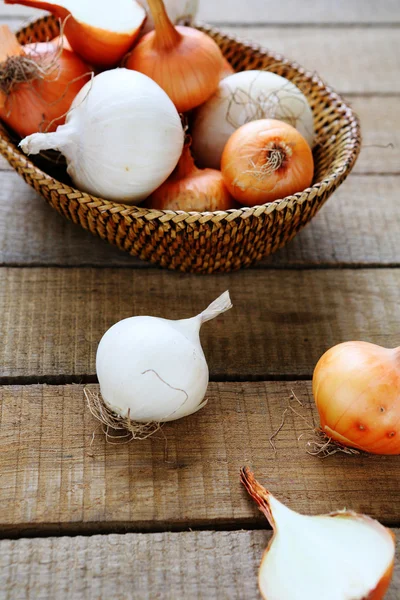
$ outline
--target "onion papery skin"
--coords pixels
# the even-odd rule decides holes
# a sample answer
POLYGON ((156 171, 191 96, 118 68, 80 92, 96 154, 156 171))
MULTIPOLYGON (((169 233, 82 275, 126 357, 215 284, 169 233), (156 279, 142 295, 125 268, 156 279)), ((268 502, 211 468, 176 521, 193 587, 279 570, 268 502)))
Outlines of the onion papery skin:
MULTIPOLYGON (((91 77, 90 68, 75 53, 48 43, 37 43, 23 46, 23 54, 19 60, 23 60, 25 56, 41 65, 49 65, 54 62, 54 66, 49 67, 47 72, 39 79, 34 79, 29 82, 16 84, 8 96, 3 98, 3 103, 0 104, 0 118, 22 138, 39 131, 55 131, 59 125, 64 124, 67 113, 75 97, 91 77)), ((5 62, 0 67, 0 72, 3 66, 7 68, 5 62)))
POLYGON ((146 18, 146 11, 134 0, 122 0, 124 7, 127 11, 127 21, 123 31, 119 26, 117 31, 105 29, 104 26, 109 26, 110 19, 102 18, 102 27, 90 24, 87 18, 83 20, 86 13, 96 21, 96 13, 112 13, 120 8, 119 4, 115 7, 115 0, 102 0, 95 3, 90 0, 83 0, 75 1, 76 7, 70 7, 75 3, 66 1, 58 3, 54 3, 38 0, 5 0, 5 4, 17 4, 49 11, 64 22, 64 32, 73 50, 87 62, 92 65, 102 69, 110 68, 118 65, 124 56, 132 47, 139 35, 146 18), (92 10, 94 15, 89 15, 92 10))
POLYGON ((189 147, 185 147, 181 160, 171 177, 146 200, 145 206, 155 209, 192 212, 219 211, 225 211, 235 207, 236 203, 226 188, 220 171, 210 169, 200 170, 195 165, 189 147))
POLYGON ((224 60, 224 64, 220 79, 222 80, 234 74, 236 72, 235 71, 229 62, 225 59, 224 60))
POLYGON ((141 39, 126 60, 126 67, 143 73, 156 81, 169 96, 179 112, 183 113, 189 111, 205 102, 214 93, 218 86, 223 68, 224 59, 221 51, 215 41, 199 30, 189 27, 174 26, 169 18, 163 0, 148 0, 149 5, 154 22, 155 30, 150 32, 141 39))
POLYGON ((245 206, 255 206, 271 202, 302 191, 311 185, 314 172, 314 163, 311 149, 306 141, 296 129, 281 121, 268 120, 253 121, 239 128, 230 138, 223 153, 221 169, 225 183, 232 196, 239 202, 245 206), (280 156, 278 166, 274 167, 273 156, 280 156))
POLYGON ((342 444, 373 454, 396 455, 400 454, 400 349, 388 349, 365 342, 347 342, 330 349, 319 361, 315 369, 313 379, 313 393, 320 417, 322 430, 330 437, 342 444))

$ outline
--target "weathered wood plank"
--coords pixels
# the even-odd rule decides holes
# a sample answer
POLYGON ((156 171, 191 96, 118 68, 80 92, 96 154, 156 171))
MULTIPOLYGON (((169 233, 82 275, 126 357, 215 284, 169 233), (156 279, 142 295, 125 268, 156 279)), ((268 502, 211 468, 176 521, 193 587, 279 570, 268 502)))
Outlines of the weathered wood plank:
MULTIPOLYGON (((372 0, 337 0, 334 5, 328 0, 321 0, 317 3, 309 2, 298 2, 294 0, 282 0, 278 3, 273 4, 271 0, 254 0, 244 3, 240 0, 230 0, 229 4, 226 1, 200 0, 199 18, 208 22, 227 23, 264 23, 268 24, 295 23, 380 23, 384 22, 391 23, 400 22, 400 9, 397 0, 383 0, 377 3, 372 0)), ((39 11, 25 7, 13 5, 11 6, 0 4, 0 19, 15 17, 35 18, 39 11)))
POLYGON ((309 377, 322 353, 333 344, 350 339, 363 339, 390 347, 398 344, 400 269, 330 270, 255 270, 229 275, 198 277, 156 270, 100 269, 4 269, 0 269, 0 372, 3 382, 14 382, 14 377, 32 378, 43 377, 83 376, 95 374, 95 353, 102 334, 116 321, 135 314, 154 314, 167 318, 183 318, 197 314, 225 289, 230 289, 235 309, 203 329, 202 337, 212 379, 268 379, 272 377, 309 377))
MULTIPOLYGON (((292 267, 354 265, 392 265, 400 263, 398 244, 400 233, 400 204, 398 200, 398 190, 400 183, 400 176, 386 177, 357 177, 349 179, 306 228, 290 244, 275 255, 261 262, 258 266, 262 268, 270 266, 286 268, 292 267)), ((148 264, 122 252, 62 218, 14 173, 0 173, 0 264, 10 266, 58 265, 63 266, 132 266, 144 269, 148 264)))
MULTIPOLYGON (((295 509, 307 513, 322 513, 346 507, 369 514, 390 525, 399 524, 400 502, 398 475, 398 457, 336 455, 324 460, 306 454, 306 442, 313 438, 312 429, 319 423, 312 397, 310 382, 210 383, 207 407, 192 417, 166 425, 162 433, 148 440, 119 445, 107 444, 100 425, 86 407, 82 386, 21 386, 1 388, 0 455, 1 482, 0 491, 0 533, 3 537, 28 533, 77 532, 95 533, 197 527, 263 525, 263 518, 244 491, 239 481, 239 468, 246 464, 252 466, 260 479, 277 495, 295 509), (268 440, 280 425, 292 391, 302 403, 302 407, 293 401, 297 415, 289 411, 284 427, 275 440, 276 456, 268 440)), ((96 393, 99 387, 93 385, 89 388, 96 393)))
POLYGON ((395 28, 351 28, 336 28, 332 29, 287 27, 288 28, 234 28, 226 27, 226 31, 245 39, 251 40, 295 60, 310 71, 315 71, 334 88, 342 93, 400 93, 400 81, 397 75, 400 68, 400 56, 398 52, 399 41, 399 31, 395 28))
MULTIPOLYGON (((56 598, 74 598, 79 600, 140 598, 141 600, 159 598, 174 600, 183 598, 198 599, 227 598, 231 600, 256 599, 260 597, 257 582, 257 574, 263 552, 272 534, 265 531, 218 532, 206 531, 200 532, 114 535, 70 538, 26 539, 0 542, 0 584, 5 598, 16 600, 52 600, 56 598)), ((385 600, 397 600, 400 593, 400 568, 397 562, 391 587, 385 600)), ((395 530, 399 550, 400 530, 395 530)))

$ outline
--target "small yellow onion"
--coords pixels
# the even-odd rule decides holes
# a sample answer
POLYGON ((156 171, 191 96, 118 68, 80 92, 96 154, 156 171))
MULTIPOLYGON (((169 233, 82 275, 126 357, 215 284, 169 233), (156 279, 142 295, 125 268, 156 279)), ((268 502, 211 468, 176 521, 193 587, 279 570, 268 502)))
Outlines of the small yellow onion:
POLYGON ((186 112, 202 104, 212 96, 218 86, 223 69, 224 61, 223 56, 218 46, 210 37, 194 28, 178 26, 174 27, 167 14, 162 0, 147 0, 155 23, 155 31, 151 31, 140 40, 126 61, 126 67, 143 73, 158 83, 170 97, 179 112, 186 112))
POLYGON ((268 491, 258 483, 249 469, 245 468, 241 470, 242 483, 268 520, 274 531, 273 537, 263 556, 259 571, 259 586, 262 597, 266 600, 382 600, 390 584, 393 572, 395 553, 395 539, 393 533, 378 522, 366 516, 349 511, 340 511, 326 515, 310 516, 301 515, 282 504, 268 491))
POLYGON ((400 348, 388 349, 370 343, 357 341, 343 343, 332 348, 322 356, 315 369, 313 379, 313 393, 320 416, 322 430, 332 439, 344 445, 375 454, 400 455, 400 348))
POLYGON ((165 210, 184 211, 189 212, 194 211, 198 212, 211 211, 225 211, 235 207, 235 202, 225 185, 220 171, 212 169, 197 169, 190 151, 190 141, 185 147, 181 158, 175 170, 167 181, 162 184, 149 198, 144 205, 150 208, 165 210))

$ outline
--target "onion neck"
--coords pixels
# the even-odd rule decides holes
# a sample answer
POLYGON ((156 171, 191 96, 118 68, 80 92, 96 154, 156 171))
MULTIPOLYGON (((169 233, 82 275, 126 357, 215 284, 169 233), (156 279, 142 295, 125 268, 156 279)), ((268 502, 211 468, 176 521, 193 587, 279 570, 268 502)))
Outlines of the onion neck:
POLYGON ((166 50, 170 50, 174 48, 178 45, 182 38, 181 34, 177 30, 172 23, 165 8, 163 0, 148 0, 148 4, 154 21, 155 31, 155 44, 160 48, 166 50))
POLYGON ((183 150, 183 152, 178 164, 174 172, 173 178, 176 180, 180 180, 188 178, 200 170, 196 166, 190 150, 190 146, 186 145, 183 150))
POLYGON ((24 153, 28 155, 33 154, 37 154, 45 150, 57 150, 62 152, 71 142, 74 136, 74 130, 68 125, 65 125, 58 127, 57 131, 49 133, 38 133, 30 135, 22 140, 19 145, 22 149, 24 153))

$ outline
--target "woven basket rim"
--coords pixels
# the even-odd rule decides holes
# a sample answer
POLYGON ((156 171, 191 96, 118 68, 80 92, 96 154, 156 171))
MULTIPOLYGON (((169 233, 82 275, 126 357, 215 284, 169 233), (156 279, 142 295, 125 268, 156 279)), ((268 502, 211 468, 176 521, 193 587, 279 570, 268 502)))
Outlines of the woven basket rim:
MULTIPOLYGON (((276 211, 284 210, 287 206, 300 205, 306 200, 342 183, 351 171, 356 161, 360 151, 361 128, 358 116, 346 102, 343 97, 326 84, 318 74, 305 69, 297 61, 292 61, 281 54, 267 49, 263 46, 253 42, 224 32, 220 29, 199 21, 194 21, 193 26, 208 33, 220 34, 230 41, 246 46, 256 52, 272 58, 275 62, 289 66, 300 74, 311 83, 318 86, 322 94, 329 96, 330 104, 334 104, 336 112, 346 119, 352 132, 351 138, 347 142, 348 153, 343 162, 333 170, 331 174, 320 181, 300 192, 272 202, 250 207, 240 207, 222 211, 191 212, 143 208, 139 205, 129 205, 107 200, 79 190, 67 184, 62 183, 38 167, 20 150, 10 140, 6 130, 0 119, 0 153, 7 157, 6 152, 19 162, 23 162, 25 167, 41 175, 41 180, 49 186, 53 186, 59 194, 64 193, 70 195, 76 193, 78 202, 102 212, 118 213, 126 217, 137 218, 144 218, 148 220, 159 219, 160 222, 169 221, 173 216, 175 222, 180 218, 187 223, 194 222, 200 218, 203 223, 215 217, 229 221, 239 218, 244 219, 265 213, 270 214, 276 211)), ((55 17, 47 15, 31 22, 16 32, 17 36, 35 25, 39 27, 55 17)))

